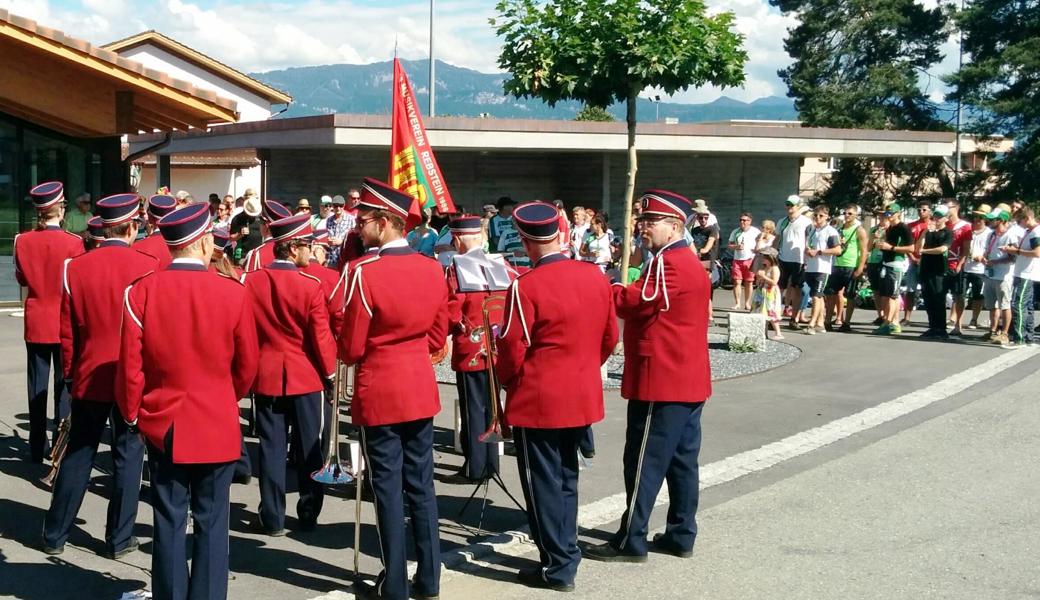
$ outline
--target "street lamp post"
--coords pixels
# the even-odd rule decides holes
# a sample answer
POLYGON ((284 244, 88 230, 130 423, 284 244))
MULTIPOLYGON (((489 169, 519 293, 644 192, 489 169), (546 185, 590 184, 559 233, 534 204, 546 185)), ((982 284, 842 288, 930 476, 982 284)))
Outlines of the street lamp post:
POLYGON ((430 0, 430 11, 429 50, 429 117, 435 117, 435 68, 434 45, 434 28, 435 0, 430 0))

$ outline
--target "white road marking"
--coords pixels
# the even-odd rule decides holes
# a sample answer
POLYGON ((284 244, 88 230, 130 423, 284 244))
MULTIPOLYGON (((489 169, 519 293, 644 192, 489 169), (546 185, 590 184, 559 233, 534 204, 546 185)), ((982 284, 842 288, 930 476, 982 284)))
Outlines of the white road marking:
MULTIPOLYGON (((999 374, 1037 355, 1040 348, 1030 347, 1005 352, 992 359, 928 386, 859 412, 752 450, 746 451, 700 467, 700 489, 704 490, 774 466, 893 420, 950 397, 999 374)), ((442 576, 442 583, 448 581, 459 571, 466 571, 469 566, 487 566, 485 558, 492 554, 504 557, 520 556, 536 550, 525 527, 518 531, 506 532, 482 542, 445 553, 441 557, 446 570, 442 576)), ((626 507, 626 495, 622 492, 579 507, 578 523, 581 529, 595 529, 620 519, 626 507)), ((346 600, 354 597, 350 592, 332 592, 312 600, 346 600)), ((661 489, 654 506, 666 505, 668 501, 667 489, 661 489)), ((489 562, 500 562, 497 558, 489 562)))

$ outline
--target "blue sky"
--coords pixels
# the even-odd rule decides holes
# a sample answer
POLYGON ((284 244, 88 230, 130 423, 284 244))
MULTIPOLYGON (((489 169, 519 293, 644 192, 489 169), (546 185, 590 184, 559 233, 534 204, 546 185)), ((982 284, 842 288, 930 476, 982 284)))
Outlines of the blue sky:
MULTIPOLYGON (((153 28, 242 71, 262 71, 297 66, 342 63, 367 63, 392 58, 395 38, 402 57, 415 59, 428 57, 429 23, 429 0, 278 0, 263 2, 208 0, 0 0, 0 7, 98 45, 153 28)), ((721 91, 710 87, 676 94, 674 102, 703 102, 717 98, 721 94, 747 101, 771 95, 786 95, 786 88, 775 72, 790 62, 782 46, 787 29, 796 22, 768 6, 767 0, 706 0, 710 10, 728 10, 736 13, 736 27, 744 36, 750 60, 746 68, 747 82, 743 88, 721 91)), ((501 45, 487 21, 494 15, 494 0, 436 0, 436 58, 485 72, 497 72, 496 61, 501 45)))

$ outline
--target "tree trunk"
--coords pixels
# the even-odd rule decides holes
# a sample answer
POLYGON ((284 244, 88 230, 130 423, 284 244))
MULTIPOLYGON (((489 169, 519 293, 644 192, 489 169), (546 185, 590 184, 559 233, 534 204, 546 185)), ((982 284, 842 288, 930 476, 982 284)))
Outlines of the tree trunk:
POLYGON ((633 90, 628 94, 626 116, 628 135, 628 169, 624 203, 623 220, 621 226, 624 233, 623 238, 621 268, 621 282, 625 284, 629 283, 628 272, 632 246, 632 238, 633 230, 631 226, 632 204, 634 197, 637 170, 636 133, 637 118, 636 114, 638 90, 633 90))

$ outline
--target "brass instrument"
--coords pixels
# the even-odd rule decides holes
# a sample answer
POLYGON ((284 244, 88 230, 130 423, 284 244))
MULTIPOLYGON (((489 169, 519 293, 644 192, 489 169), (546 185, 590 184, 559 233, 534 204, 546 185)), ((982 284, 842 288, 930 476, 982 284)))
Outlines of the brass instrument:
POLYGON ((349 401, 353 399, 354 391, 355 365, 348 365, 338 362, 334 378, 333 407, 328 446, 326 454, 327 458, 321 469, 312 473, 311 477, 314 481, 328 485, 346 485, 355 479, 350 472, 349 465, 341 460, 339 450, 339 419, 341 398, 345 397, 349 401))
POLYGON ((494 364, 497 351, 495 339, 496 334, 491 325, 489 314, 491 310, 504 308, 505 300, 502 296, 489 296, 482 302, 482 335, 484 350, 486 356, 489 392, 488 396, 491 410, 491 421, 486 431, 478 436, 479 441, 485 443, 499 443, 511 437, 509 430, 502 427, 501 418, 504 412, 504 408, 501 403, 500 387, 494 364))
POLYGON ((71 416, 67 416, 59 423, 49 459, 53 465, 47 475, 40 480, 42 484, 48 487, 52 487, 62 462, 67 450, 71 425, 71 416))

